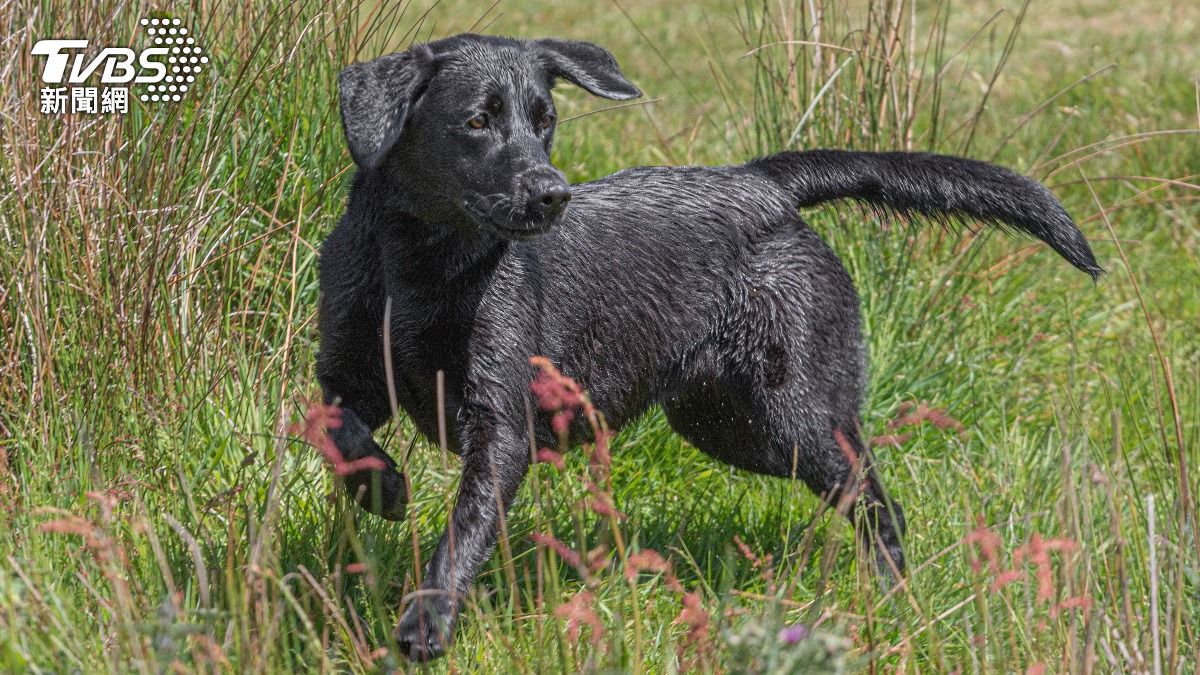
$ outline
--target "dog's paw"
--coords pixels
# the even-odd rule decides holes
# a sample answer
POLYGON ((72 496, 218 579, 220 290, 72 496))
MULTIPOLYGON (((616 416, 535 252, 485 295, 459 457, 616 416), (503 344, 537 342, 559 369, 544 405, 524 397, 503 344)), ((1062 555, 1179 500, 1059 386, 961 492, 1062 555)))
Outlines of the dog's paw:
POLYGON ((859 545, 861 551, 870 555, 869 561, 864 561, 878 582, 880 590, 884 592, 892 590, 904 577, 906 566, 905 554, 898 536, 890 529, 874 532, 863 528, 859 533, 859 545))
POLYGON ((442 600, 429 597, 417 597, 404 613, 395 632, 395 638, 400 652, 413 662, 424 662, 443 656, 452 638, 455 620, 454 611, 442 600))
POLYGON ((357 504, 366 511, 389 520, 401 520, 405 517, 408 498, 404 475, 391 466, 381 470, 367 469, 344 477, 345 488, 357 504))
POLYGON ((903 577, 906 565, 903 550, 898 543, 891 543, 881 547, 877 547, 875 552, 874 569, 882 590, 889 591, 897 585, 903 577))

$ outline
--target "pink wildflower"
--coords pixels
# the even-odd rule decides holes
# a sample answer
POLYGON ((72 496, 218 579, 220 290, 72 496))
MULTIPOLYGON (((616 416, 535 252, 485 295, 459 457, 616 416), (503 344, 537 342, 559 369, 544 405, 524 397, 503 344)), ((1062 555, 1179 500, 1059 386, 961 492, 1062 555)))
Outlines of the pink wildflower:
POLYGON ((547 463, 552 465, 560 471, 565 470, 565 459, 563 454, 547 448, 540 448, 537 453, 536 458, 539 463, 547 463))
POLYGON ((530 358, 530 363, 540 369, 530 384, 530 390, 535 396, 541 409, 554 414, 551 419, 551 425, 554 431, 560 435, 566 433, 578 409, 586 406, 586 400, 580 387, 573 379, 564 375, 546 357, 537 356, 530 358))
POLYGON ((533 533, 529 536, 535 543, 545 546, 553 550, 561 558, 569 564, 577 568, 581 568, 581 557, 578 553, 549 533, 533 533))
POLYGON ((594 597, 590 591, 582 590, 570 600, 554 610, 555 616, 567 621, 567 637, 573 643, 578 643, 582 627, 587 624, 591 629, 591 643, 598 644, 603 635, 603 626, 593 607, 594 597))
POLYGON ((1053 599, 1055 587, 1050 556, 1051 551, 1069 552, 1075 550, 1078 546, 1075 542, 1067 539, 1055 539, 1043 540, 1039 534, 1035 533, 1031 538, 1029 543, 1021 547, 1014 552, 1014 562, 1019 563, 1026 555, 1035 567, 1035 575, 1038 587, 1037 599, 1042 602, 1048 602, 1053 599))
POLYGON ((964 543, 973 544, 978 548, 982 561, 978 558, 972 558, 971 563, 973 571, 977 574, 982 571, 983 563, 985 561, 991 574, 1000 575, 999 559, 1000 561, 1001 538, 986 526, 983 516, 979 515, 977 519, 977 527, 965 537, 964 543))

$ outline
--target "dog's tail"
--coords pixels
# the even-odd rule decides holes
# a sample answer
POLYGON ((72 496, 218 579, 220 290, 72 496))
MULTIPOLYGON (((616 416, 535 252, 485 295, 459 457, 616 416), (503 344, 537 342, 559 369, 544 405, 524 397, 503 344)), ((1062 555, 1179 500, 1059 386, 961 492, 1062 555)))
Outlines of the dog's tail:
POLYGON ((856 200, 873 207, 905 215, 917 214, 941 221, 972 220, 1022 231, 1043 241, 1074 266, 1096 279, 1104 270, 1097 264, 1088 242, 1057 199, 1040 182, 994 165, 969 159, 925 153, 888 152, 884 153, 831 150, 813 150, 800 152, 785 152, 751 161, 747 166, 762 173, 795 198, 797 208, 829 201, 856 200))

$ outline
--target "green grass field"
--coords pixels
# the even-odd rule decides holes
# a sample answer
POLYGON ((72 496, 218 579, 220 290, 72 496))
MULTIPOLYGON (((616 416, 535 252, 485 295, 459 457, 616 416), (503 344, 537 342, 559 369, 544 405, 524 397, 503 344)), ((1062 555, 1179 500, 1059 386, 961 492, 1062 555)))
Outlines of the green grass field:
POLYGON ((1200 257, 1200 9, 1183 4, 1086 0, 1020 4, 685 0, 414 2, 373 5, 196 2, 178 13, 109 0, 70 4, 17 0, 0 5, 0 79, 0 672, 371 672, 409 669, 389 635, 448 516, 459 463, 399 420, 376 435, 393 456, 405 458, 415 493, 405 524, 360 517, 292 426, 315 391, 317 249, 338 218, 352 166, 340 131, 335 84, 341 65, 473 27, 500 34, 588 39, 610 47, 646 98, 622 108, 561 86, 555 162, 578 182, 636 164, 731 163, 787 147, 934 150, 996 161, 1045 181, 1073 213, 1109 274, 1096 285, 1038 243, 883 220, 852 209, 815 209, 804 216, 839 253, 859 286, 873 363, 864 423, 876 446, 886 485, 908 513, 910 577, 888 592, 866 575, 849 526, 800 486, 719 466, 675 436, 654 411, 615 438, 611 488, 622 522, 582 511, 586 448, 568 452, 565 470, 538 464, 507 522, 507 537, 479 580, 449 657, 428 667, 433 672, 1200 672, 1200 257), (180 104, 132 104, 129 115, 42 115, 36 40, 83 36, 99 45, 136 43, 139 17, 180 16, 213 60, 180 104), (529 535, 550 534, 589 559, 577 567, 529 535), (911 403, 941 411, 928 421, 891 428, 911 403), (651 548, 670 560, 670 573, 643 570, 651 548))

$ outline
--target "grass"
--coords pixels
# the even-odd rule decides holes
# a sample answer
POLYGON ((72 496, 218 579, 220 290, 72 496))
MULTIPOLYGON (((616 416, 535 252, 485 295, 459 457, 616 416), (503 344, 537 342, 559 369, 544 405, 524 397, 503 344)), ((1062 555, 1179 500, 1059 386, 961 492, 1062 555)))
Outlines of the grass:
POLYGON ((389 630, 446 520, 458 463, 399 421, 378 436, 395 456, 406 456, 415 494, 406 524, 361 517, 336 492, 316 453, 290 430, 315 387, 317 246, 337 219, 351 166, 339 130, 334 83, 340 65, 423 39, 486 25, 488 32, 592 39, 611 48, 650 102, 595 114, 605 104, 562 87, 556 162, 576 181, 639 163, 730 163, 784 147, 923 148, 996 160, 1046 181, 1083 226, 1109 275, 1096 285, 1033 242, 953 233, 822 208, 805 215, 841 255, 859 286, 873 361, 866 431, 905 439, 876 447, 886 484, 908 512, 911 575, 906 586, 886 593, 861 572, 849 527, 798 486, 717 466, 670 432, 660 412, 652 412, 613 439, 610 490, 623 521, 578 508, 589 475, 584 451, 568 451, 563 471, 539 464, 509 518, 505 541, 480 580, 451 654, 432 671, 723 671, 1200 672, 1200 540, 1197 536, 1200 406, 1198 211, 1200 100, 1195 78, 1197 10, 1106 0, 1014 6, 862 1, 850 8, 807 2, 503 2, 488 10, 467 0, 357 7, 307 0, 287 5, 203 3, 180 15, 214 59, 184 102, 112 116, 51 117, 38 113, 34 40, 82 35, 98 44, 127 44, 143 12, 113 1, 66 7, 19 0, 1 4, 4 114, 0 115, 0 603, 0 671, 371 671, 409 668, 390 644, 389 630), (906 402, 921 402, 963 425, 892 424, 906 402), (541 533, 579 552, 600 550, 592 566, 570 564, 541 533), (670 571, 648 564, 650 548, 669 559, 670 571))

